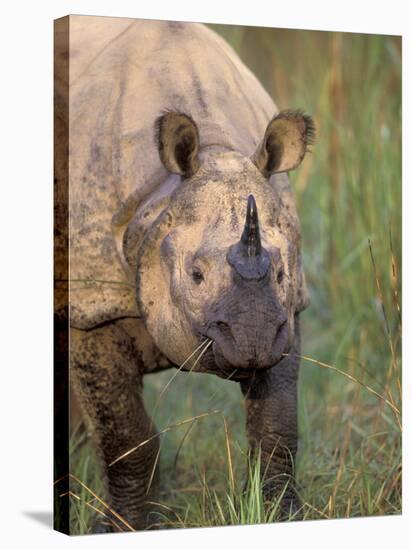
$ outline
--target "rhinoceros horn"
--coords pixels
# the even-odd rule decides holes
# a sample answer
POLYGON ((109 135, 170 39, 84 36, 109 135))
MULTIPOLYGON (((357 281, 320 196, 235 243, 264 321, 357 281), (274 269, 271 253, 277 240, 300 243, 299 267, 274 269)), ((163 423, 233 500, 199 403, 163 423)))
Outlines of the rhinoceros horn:
POLYGON ((240 241, 230 247, 227 257, 228 262, 243 279, 248 280, 259 280, 265 277, 269 269, 270 263, 269 253, 264 249, 261 243, 258 216, 256 203, 253 195, 249 195, 247 204, 247 208, 245 224, 240 241))

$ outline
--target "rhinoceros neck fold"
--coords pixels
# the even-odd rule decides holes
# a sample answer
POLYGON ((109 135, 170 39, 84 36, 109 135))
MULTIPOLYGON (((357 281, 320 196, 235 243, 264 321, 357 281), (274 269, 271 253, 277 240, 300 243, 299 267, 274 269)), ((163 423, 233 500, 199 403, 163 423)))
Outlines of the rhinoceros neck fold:
POLYGON ((200 150, 210 149, 210 148, 234 151, 236 148, 234 141, 226 130, 219 124, 209 121, 201 121, 199 125, 201 139, 200 146, 200 150))

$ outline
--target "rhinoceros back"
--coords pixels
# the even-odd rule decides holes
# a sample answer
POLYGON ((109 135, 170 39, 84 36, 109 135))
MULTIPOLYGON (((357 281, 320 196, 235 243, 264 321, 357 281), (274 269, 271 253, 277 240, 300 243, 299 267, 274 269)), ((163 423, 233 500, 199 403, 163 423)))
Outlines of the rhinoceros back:
POLYGON ((214 32, 200 24, 79 16, 71 16, 70 21, 69 190, 70 212, 69 222, 70 262, 70 317, 72 326, 87 329, 103 322, 127 316, 138 316, 134 285, 134 274, 124 268, 118 243, 113 232, 113 218, 118 231, 126 228, 140 201, 149 197, 169 177, 160 162, 154 139, 154 122, 162 111, 172 109, 190 114, 199 126, 201 145, 223 145, 250 156, 263 136, 267 123, 276 111, 275 105, 255 77, 243 64, 231 48, 214 32))

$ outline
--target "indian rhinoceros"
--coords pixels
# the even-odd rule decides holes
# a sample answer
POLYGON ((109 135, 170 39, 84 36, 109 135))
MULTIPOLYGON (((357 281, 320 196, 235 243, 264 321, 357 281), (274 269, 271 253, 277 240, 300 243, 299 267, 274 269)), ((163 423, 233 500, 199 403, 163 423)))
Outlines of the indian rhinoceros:
MULTIPOLYGON (((300 164, 315 133, 312 118, 298 110, 279 111, 260 83, 223 39, 202 24, 74 16, 70 18, 69 125, 68 164, 69 198, 70 361, 71 379, 102 458, 108 503, 136 530, 147 526, 147 488, 156 486, 153 471, 159 450, 155 429, 142 402, 142 383, 144 374, 172 367, 212 374, 238 382, 245 398, 248 441, 252 455, 260 448, 266 500, 275 499, 283 492, 282 511, 297 511, 299 504, 293 484, 293 464, 297 448, 297 386, 300 346, 299 313, 309 304, 301 260, 299 222, 287 173, 300 164), (136 450, 117 460, 130 449, 136 450)), ((64 178, 66 149, 60 150, 57 139, 56 178, 64 178)), ((57 107, 67 81, 56 79, 57 107)), ((64 306, 57 299, 56 313, 64 316, 64 306)), ((56 121, 57 138, 63 123, 56 121)))

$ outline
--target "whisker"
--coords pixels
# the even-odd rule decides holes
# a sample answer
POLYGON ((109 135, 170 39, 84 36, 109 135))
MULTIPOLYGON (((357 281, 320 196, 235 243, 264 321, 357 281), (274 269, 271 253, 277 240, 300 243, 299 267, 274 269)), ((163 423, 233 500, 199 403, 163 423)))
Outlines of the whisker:
POLYGON ((189 371, 189 376, 193 370, 207 350, 209 346, 214 342, 210 338, 207 344, 203 349, 195 361, 195 362, 189 371))
POLYGON ((152 417, 151 426, 153 426, 153 420, 160 404, 162 398, 169 387, 173 381, 192 357, 211 341, 208 337, 202 342, 201 342, 197 348, 191 353, 179 367, 166 384, 159 395, 154 406, 151 416, 152 417))
MULTIPOLYGON (((221 393, 224 390, 220 387, 213 393, 208 402, 209 406, 210 405, 217 395, 221 393)), ((229 374, 229 375, 223 378, 222 379, 226 381, 231 379, 237 372, 240 369, 236 368, 229 374)))
MULTIPOLYGON (((193 423, 189 425, 189 427, 186 432, 181 441, 177 450, 174 461, 174 467, 176 470, 176 467, 178 459, 179 454, 185 440, 192 428, 194 424, 194 420, 193 423)), ((190 370, 188 376, 189 376, 196 365, 212 342, 212 340, 208 339, 207 341, 206 339, 207 344, 203 349, 201 353, 190 370)))
POLYGON ((167 389, 178 374, 194 355, 204 346, 208 343, 212 342, 211 341, 210 339, 207 339, 201 343, 189 356, 179 367, 167 383, 163 389, 159 396, 159 400, 163 395, 167 389))

